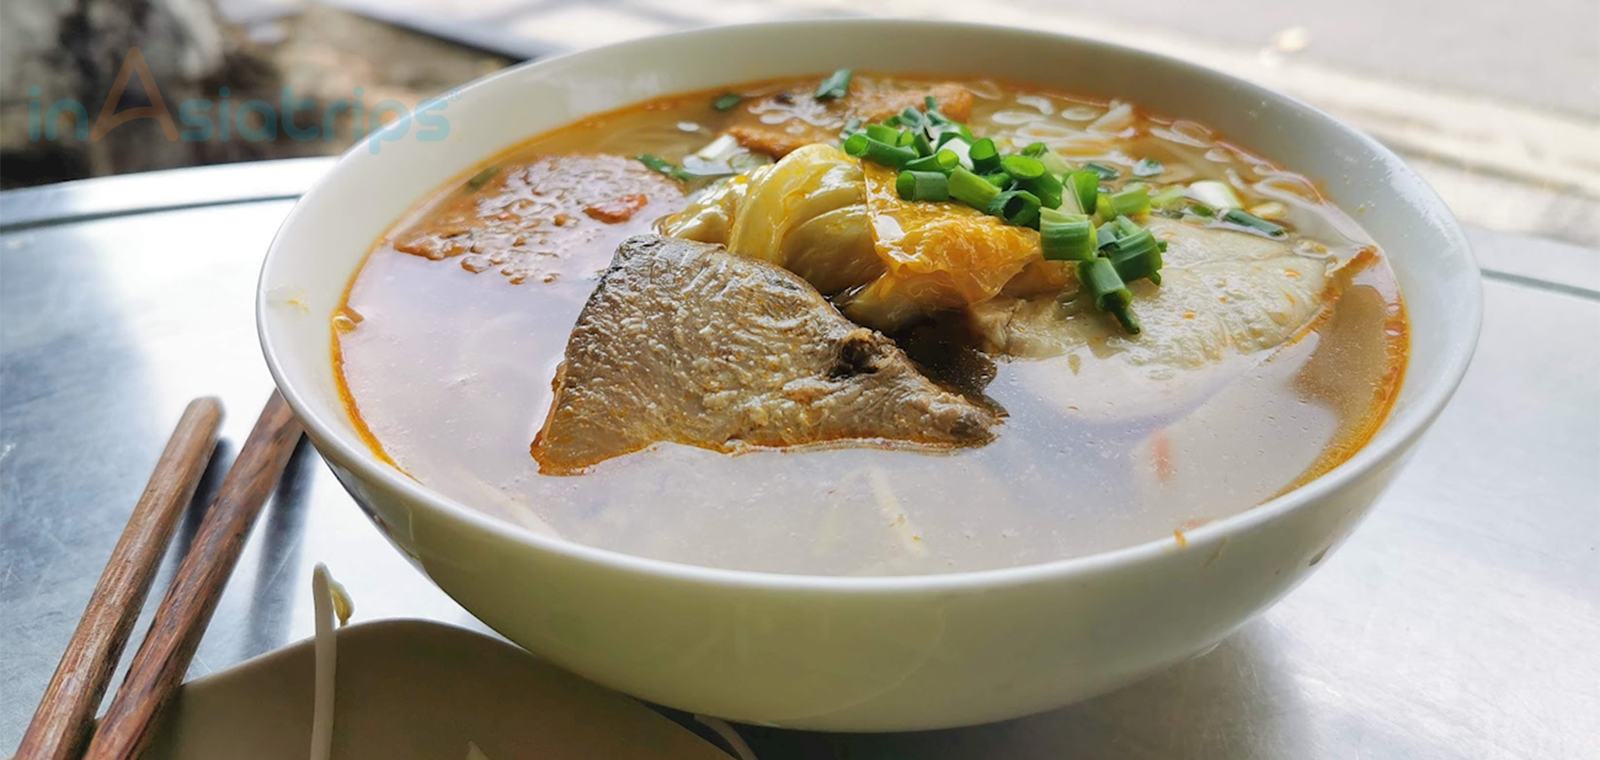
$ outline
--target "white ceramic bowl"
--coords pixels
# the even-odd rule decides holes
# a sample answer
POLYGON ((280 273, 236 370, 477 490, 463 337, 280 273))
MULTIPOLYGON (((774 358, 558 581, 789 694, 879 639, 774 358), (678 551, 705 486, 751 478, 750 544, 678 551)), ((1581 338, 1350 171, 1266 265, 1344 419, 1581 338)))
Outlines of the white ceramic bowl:
POLYGON ((467 86, 448 107, 449 139, 435 143, 409 139, 351 151, 293 209, 266 256, 257 303, 260 339, 276 382, 339 479, 391 540, 458 602, 515 642, 594 681, 661 704, 746 722, 830 730, 924 729, 999 720, 1054 708, 1121 686, 1205 650, 1288 592, 1359 522, 1457 386, 1474 348, 1482 307, 1478 272, 1460 228, 1435 194, 1394 155, 1371 139, 1303 104, 1228 76, 1153 54, 1051 34, 967 25, 874 20, 809 22, 727 27, 641 40, 523 65, 467 86), (368 245, 416 200, 459 172, 507 146, 583 116, 664 94, 773 77, 824 73, 838 67, 1026 80, 1084 95, 1127 98, 1163 115, 1195 119, 1285 166, 1317 178, 1388 252, 1409 306, 1413 344, 1406 381, 1391 418, 1370 444, 1332 472, 1278 499, 1188 533, 1185 548, 1169 537, 1099 555, 1010 569, 919 577, 805 577, 710 569, 632 557, 530 533, 440 495, 375 460, 340 405, 330 364, 329 318, 368 245), (284 306, 290 292, 308 308, 284 306))

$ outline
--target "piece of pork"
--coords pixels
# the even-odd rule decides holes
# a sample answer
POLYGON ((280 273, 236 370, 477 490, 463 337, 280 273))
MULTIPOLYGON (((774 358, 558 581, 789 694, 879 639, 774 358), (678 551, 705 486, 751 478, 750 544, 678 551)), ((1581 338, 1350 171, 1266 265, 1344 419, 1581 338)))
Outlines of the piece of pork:
POLYGON ((777 266, 729 253, 723 246, 654 236, 639 236, 624 242, 580 315, 555 380, 553 406, 531 449, 542 473, 573 474, 602 461, 664 441, 729 452, 749 447, 786 447, 828 443, 938 449, 984 444, 993 438, 999 415, 929 381, 889 338, 846 320, 803 279, 777 266))

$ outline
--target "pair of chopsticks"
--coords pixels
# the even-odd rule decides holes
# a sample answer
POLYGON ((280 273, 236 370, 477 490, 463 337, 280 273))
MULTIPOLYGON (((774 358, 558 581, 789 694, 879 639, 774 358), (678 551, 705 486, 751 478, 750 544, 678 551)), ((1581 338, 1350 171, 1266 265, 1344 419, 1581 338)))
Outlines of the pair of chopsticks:
POLYGON ((255 520, 282 473, 303 431, 281 394, 274 391, 220 487, 168 589, 123 682, 96 728, 93 718, 152 583, 179 517, 195 492, 215 448, 222 415, 221 403, 212 397, 190 402, 156 465, 15 755, 14 760, 128 760, 138 756, 152 737, 158 716, 179 687, 255 520))

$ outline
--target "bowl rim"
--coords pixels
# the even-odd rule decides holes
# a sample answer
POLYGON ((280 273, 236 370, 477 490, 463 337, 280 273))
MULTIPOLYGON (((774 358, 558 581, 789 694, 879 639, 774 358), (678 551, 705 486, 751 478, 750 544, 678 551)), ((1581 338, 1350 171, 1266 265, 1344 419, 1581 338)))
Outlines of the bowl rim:
MULTIPOLYGON (((1174 552, 1176 536, 1163 536, 1102 552, 1017 566, 921 575, 863 576, 800 574, 721 568, 639 556, 537 532, 496 517, 436 491, 378 460, 359 440, 333 432, 339 427, 317 413, 284 371, 268 323, 268 274, 285 234, 307 210, 304 201, 351 163, 350 155, 364 146, 359 141, 301 196, 278 229, 263 260, 257 285, 256 313, 258 339, 274 382, 324 456, 416 505, 509 541, 603 569, 653 576, 661 580, 773 591, 885 594, 983 590, 1084 577, 1153 561, 1174 552)), ((1457 323, 1465 323, 1459 346, 1446 346, 1446 366, 1433 387, 1424 388, 1398 420, 1393 411, 1370 440, 1345 461, 1307 483, 1257 505, 1183 533, 1183 547, 1202 548, 1275 521, 1348 486, 1403 453, 1432 423, 1458 388, 1476 349, 1482 321, 1482 278, 1463 229, 1438 194, 1393 152, 1365 133, 1299 99, 1206 66, 1156 52, 1064 33, 974 22, 870 18, 765 21, 716 26, 649 36, 527 61, 477 79, 459 88, 463 93, 570 58, 602 55, 640 43, 673 40, 683 44, 781 27, 789 29, 855 27, 962 29, 985 35, 1017 35, 1055 43, 1103 49, 1124 56, 1188 68, 1318 118, 1353 136, 1364 150, 1398 174, 1415 180, 1406 193, 1426 212, 1449 249, 1464 258, 1472 286, 1455 303, 1457 323)))

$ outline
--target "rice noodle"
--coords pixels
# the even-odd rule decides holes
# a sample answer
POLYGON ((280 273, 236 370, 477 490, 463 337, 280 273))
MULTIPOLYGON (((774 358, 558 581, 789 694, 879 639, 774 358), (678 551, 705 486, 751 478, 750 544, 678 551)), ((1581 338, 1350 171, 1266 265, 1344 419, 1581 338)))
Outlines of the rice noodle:
POLYGON ((889 521, 889 525, 909 554, 916 556, 924 556, 927 552, 920 535, 911 523, 900 502, 893 490, 886 472, 881 467, 872 466, 867 471, 869 485, 882 513, 889 521))
POLYGON ((1166 140, 1198 148, 1209 148, 1215 144, 1210 130, 1203 126, 1191 121, 1179 119, 1164 127, 1158 127, 1151 129, 1151 133, 1166 140))
POLYGON ((1088 126, 1088 131, 1121 137, 1131 137, 1135 119, 1134 109, 1130 103, 1117 101, 1113 101, 1111 109, 1088 126))
POLYGON ((693 714, 694 719, 714 731, 728 746, 735 754, 739 760, 759 760, 754 752, 730 724, 718 718, 699 714, 693 714))
POLYGON ((1104 112, 1100 109, 1093 106, 1085 105, 1076 105, 1060 111, 1059 116, 1064 119, 1071 121, 1091 121, 1099 118, 1104 112))

